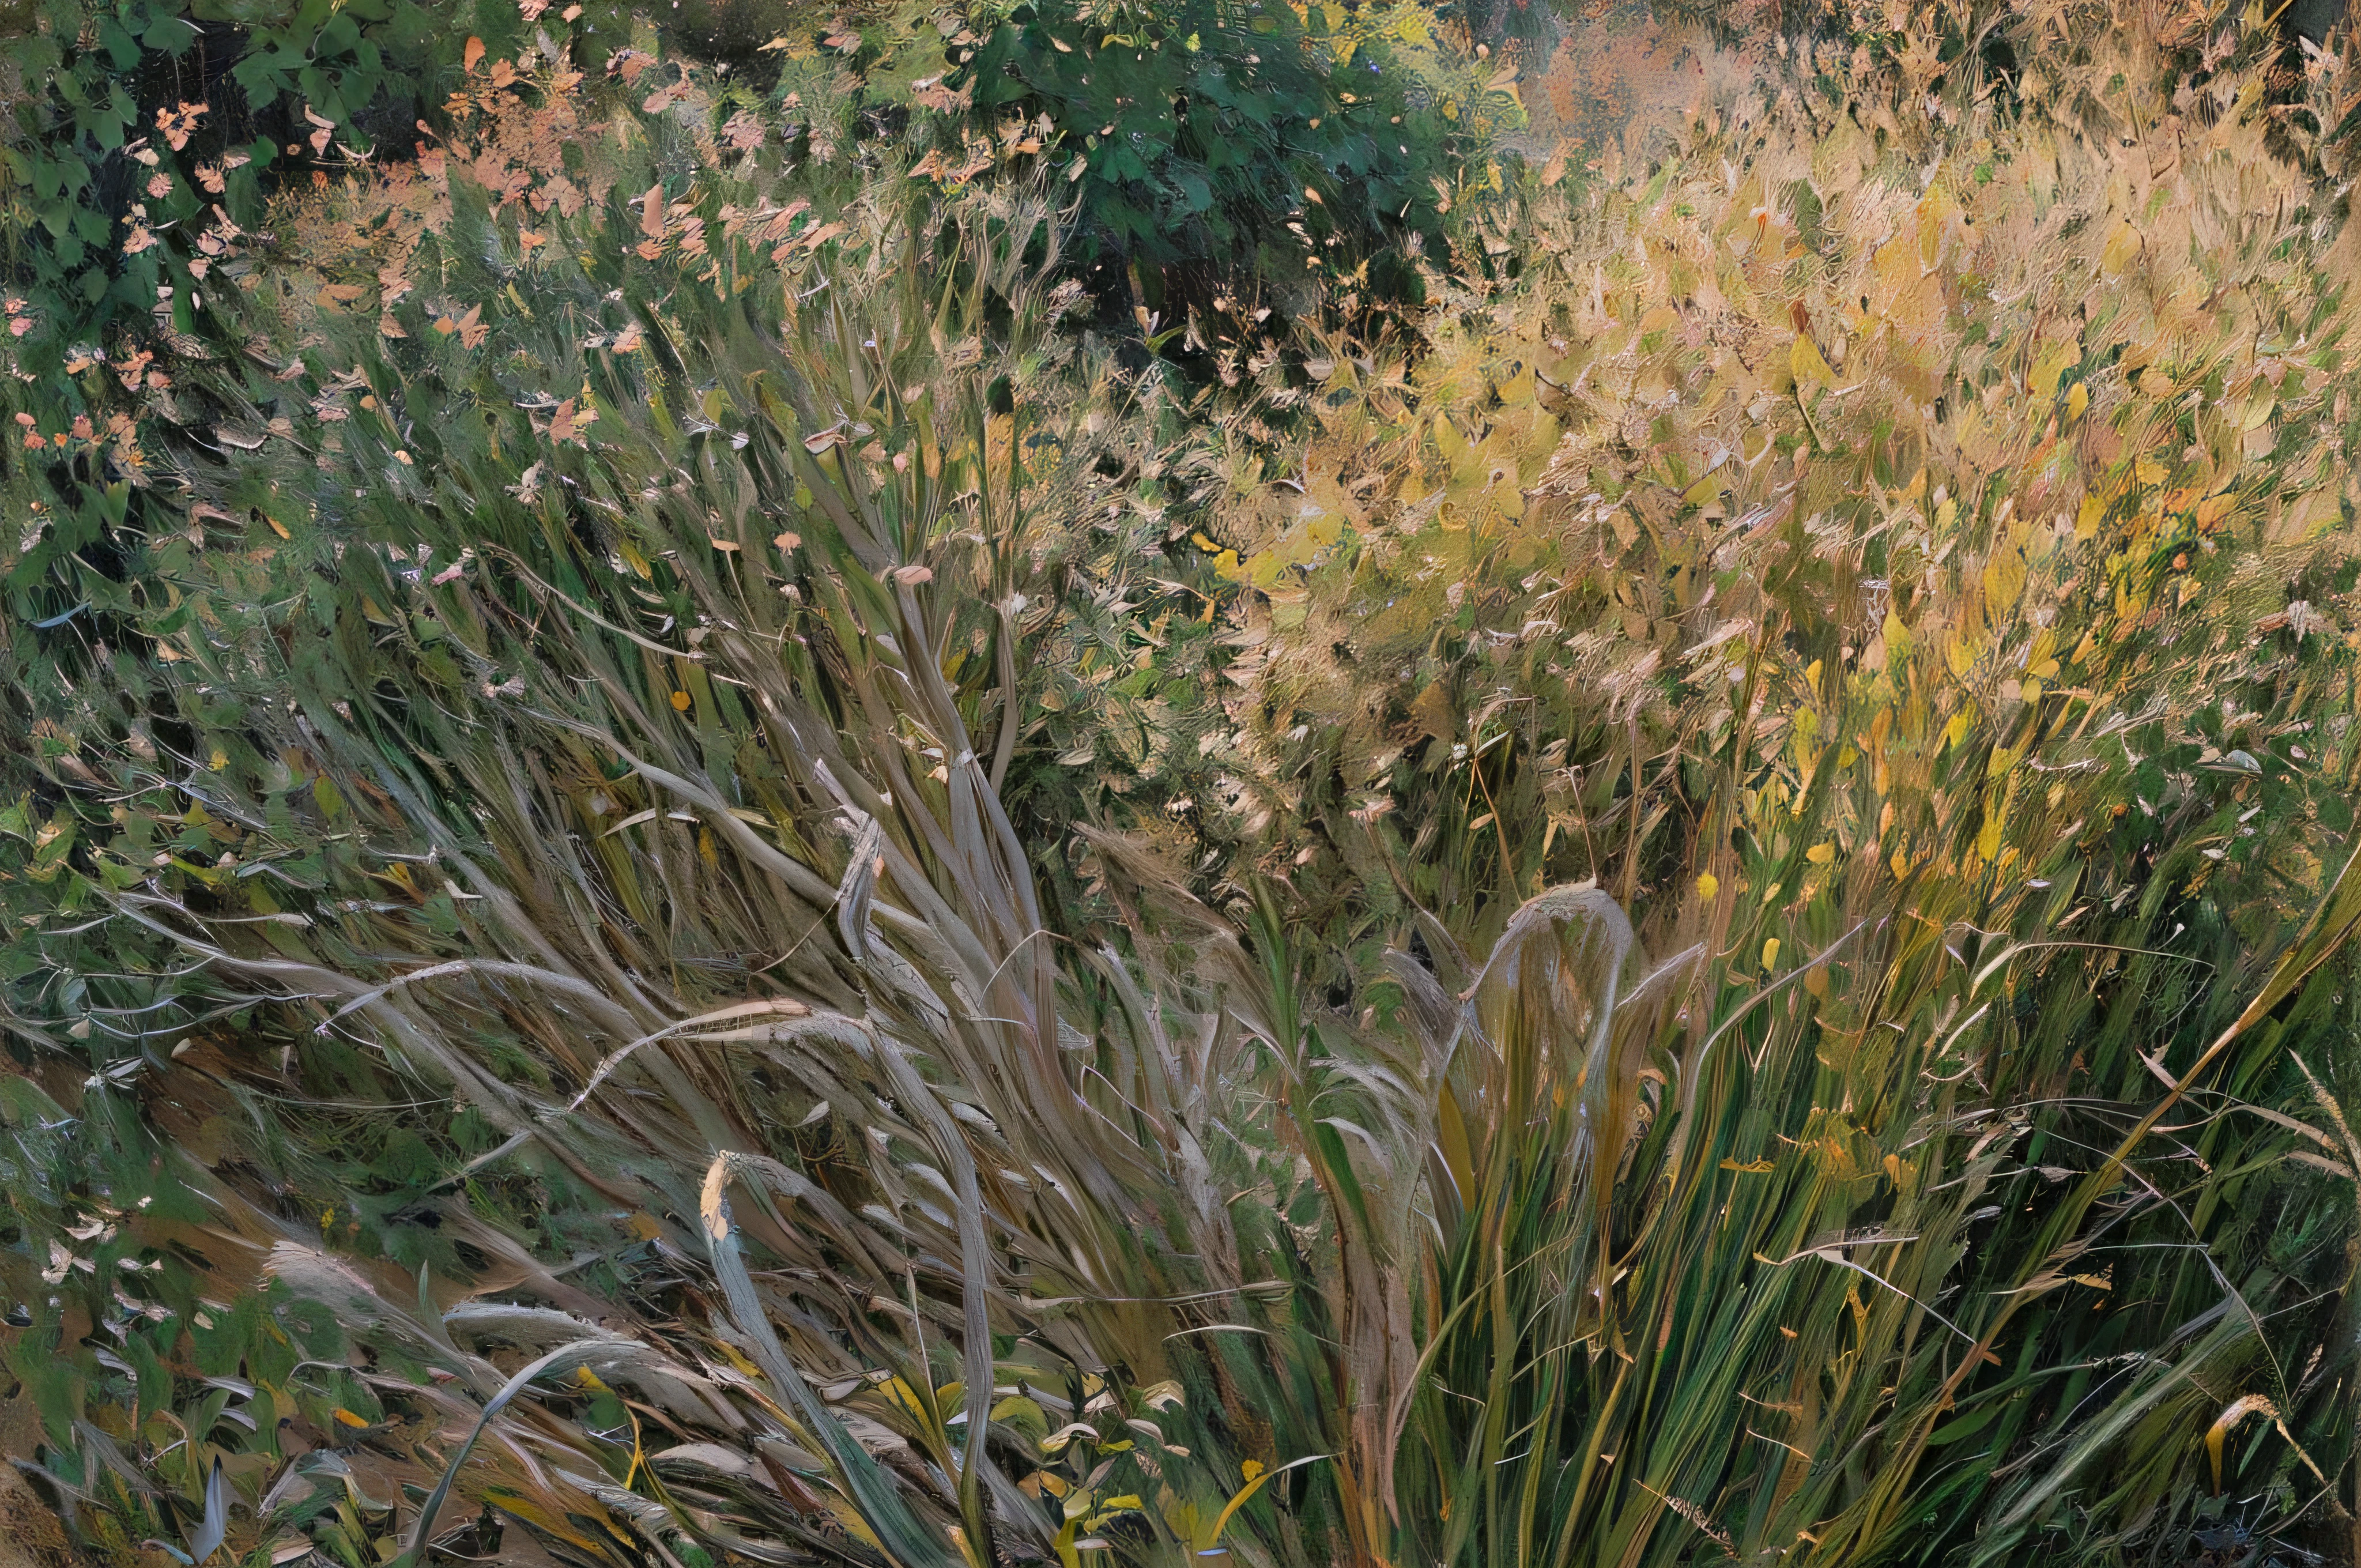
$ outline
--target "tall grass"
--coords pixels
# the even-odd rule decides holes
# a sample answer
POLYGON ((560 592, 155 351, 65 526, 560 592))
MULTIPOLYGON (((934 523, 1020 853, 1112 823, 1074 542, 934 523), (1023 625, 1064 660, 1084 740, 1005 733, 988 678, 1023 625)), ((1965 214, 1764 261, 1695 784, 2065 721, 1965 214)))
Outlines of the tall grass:
MULTIPOLYGON (((2346 1442, 2337 1374, 2268 1326, 2318 1310, 2344 1264, 2318 1229, 2345 1199, 2288 1183, 2258 1114, 2321 1113, 2309 1078, 2333 1050, 2334 984, 2245 1006, 2338 854, 2323 830, 2349 825, 2346 664, 2314 610, 2348 580, 2350 369, 2342 295, 2316 286, 2350 264, 2303 160, 2272 137, 2343 115, 2334 69, 2315 118, 2241 112, 2272 50, 2234 22, 2057 15, 2004 100, 1923 53, 1767 92, 1726 55, 1700 111, 1610 154, 1601 183, 1534 192, 1481 247, 1533 258, 1511 284, 1466 283, 1415 358, 1339 342, 1324 356, 1298 487, 1240 497, 1220 569, 1253 588, 1223 832, 1338 931, 1421 935, 1455 992, 1493 940, 1517 945, 1536 889, 1580 877, 1635 909, 1642 945, 1689 967, 1674 1026, 1620 1047, 1533 981, 1460 1036, 1444 1108, 1479 1106, 1463 1160, 1433 1182, 1442 1233, 1428 1310, 1438 1375, 1412 1409, 1401 1475, 1418 1558, 1635 1563, 1705 1550, 1850 1560, 2007 1559, 2063 1530, 2082 1554, 2169 1550, 2220 1506, 2203 1438, 2262 1409, 2316 1411, 2313 1443, 2346 1442)), ((2288 1511, 2325 1508, 2339 1461, 2283 1442, 2249 1481, 2288 1511)))
MULTIPOLYGON (((264 1520, 344 1561, 500 1552, 501 1523, 577 1562, 1487 1563, 2137 1560, 2213 1528, 2351 1540, 2350 1140, 2316 1045, 2345 1025, 2350 666, 2341 642, 2345 303, 2317 279, 2351 249, 2272 148, 2259 51, 2233 27, 2205 83, 2155 54, 2069 56, 2015 113, 1905 59, 1849 62, 1842 93, 1711 103, 1653 167, 1542 189, 1489 239, 1529 258, 1513 281, 1453 279, 1415 362, 1334 345, 1285 495, 1257 486, 1268 436, 1231 441, 1226 670, 1171 661, 1213 627, 1160 513, 1218 464, 1165 384, 1057 326, 1055 194, 1017 181, 945 196, 891 170, 817 191, 656 115, 489 192, 445 166, 420 231, 355 225, 304 287, 254 293, 253 428, 288 427, 192 499, 217 528, 146 630, 151 707, 99 693, 60 745, 103 913, 155 938, 162 1003, 93 1014, 193 1153, 209 1215, 115 1213, 82 1263, 173 1243, 279 1283, 236 1309, 258 1352, 192 1379, 176 1364, 195 1300, 81 1309, 137 1387, 116 1431, 52 1420, 43 1460, 60 1488, 267 1557, 264 1520), (2175 170, 2145 188, 2102 124, 2152 124, 2186 87, 2175 170), (410 1174, 323 1216, 298 1207, 357 1149, 410 1174), (1086 766, 1115 729, 1146 768, 1126 814, 1086 766), (277 1434, 282 1410, 376 1454, 371 1471, 277 1434), (345 316, 342 275, 407 287, 345 316)), ((328 215, 411 211, 357 186, 328 215)))

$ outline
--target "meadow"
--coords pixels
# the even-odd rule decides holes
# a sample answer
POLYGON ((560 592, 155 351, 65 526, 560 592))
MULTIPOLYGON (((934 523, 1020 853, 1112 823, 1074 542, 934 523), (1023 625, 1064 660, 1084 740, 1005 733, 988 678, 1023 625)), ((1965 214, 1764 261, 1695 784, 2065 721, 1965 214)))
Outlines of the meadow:
POLYGON ((0 1124, 7 1508, 30 1562, 263 1564, 1441 1565, 2338 1563, 2361 1561, 2356 776, 2356 178, 2361 88, 2349 26, 2306 37, 2258 5, 2059 0, 1553 13, 1518 3, 1055 0, 828 13, 700 0, 663 14, 547 0, 44 0, 12 16, 0 677, 0 1124))

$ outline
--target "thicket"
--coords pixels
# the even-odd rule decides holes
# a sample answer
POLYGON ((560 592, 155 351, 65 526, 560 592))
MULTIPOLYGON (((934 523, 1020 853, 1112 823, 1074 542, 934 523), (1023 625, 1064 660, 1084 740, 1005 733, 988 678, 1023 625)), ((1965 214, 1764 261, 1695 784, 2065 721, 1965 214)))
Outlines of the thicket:
MULTIPOLYGON (((708 65, 561 11, 441 30, 424 149, 267 188, 150 332, 147 247, 85 258, 120 295, 109 364, 30 383, 7 476, 12 797, 3 803, 10 1370, 40 1420, 28 1469, 93 1551, 258 1562, 1148 1562, 2096 1563, 2361 1552, 2353 1421, 2356 1076, 2349 964, 2356 629, 2346 55, 2287 51, 2262 16, 2060 7, 1841 20, 1705 60, 1693 114, 1528 166, 1499 147, 1511 82, 1449 21, 1410 10, 837 19, 708 65)), ((68 251, 31 236, 19 275, 55 293, 68 251)), ((61 95, 104 27, 26 80, 61 95)), ((19 142, 64 159, 51 96, 19 142)))

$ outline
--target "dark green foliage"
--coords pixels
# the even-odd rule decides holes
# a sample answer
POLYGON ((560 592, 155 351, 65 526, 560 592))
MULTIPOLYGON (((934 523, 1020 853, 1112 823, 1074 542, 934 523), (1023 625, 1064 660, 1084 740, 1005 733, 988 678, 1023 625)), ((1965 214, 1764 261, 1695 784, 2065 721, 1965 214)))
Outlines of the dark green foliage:
POLYGON ((168 382, 184 340, 201 354, 225 346, 196 301, 210 286, 217 295, 242 270, 240 230, 265 227, 263 195, 274 181, 373 151, 406 151, 437 67, 455 63, 464 34, 412 0, 309 0, 305 5, 179 5, 134 0, 95 5, 60 0, 44 8, 40 33, 12 47, 27 92, 15 105, 6 157, 13 205, 24 215, 8 258, 30 329, 11 345, 18 367, 46 382, 58 400, 37 405, 43 416, 103 413, 148 388, 146 374, 68 383, 66 366, 152 351, 168 382))
POLYGON ((1292 303, 1307 282, 1355 275, 1381 300, 1413 299, 1419 250, 1440 246, 1459 170, 1470 151, 1485 152, 1488 131, 1401 47, 1403 33, 1424 40, 1423 22, 1395 8, 1186 0, 1179 5, 1110 10, 1023 5, 984 38, 958 45, 951 81, 992 120, 1013 113, 1053 128, 1065 173, 1079 202, 1071 260, 1102 298, 1177 324, 1189 311, 1205 312, 1226 291, 1292 303))

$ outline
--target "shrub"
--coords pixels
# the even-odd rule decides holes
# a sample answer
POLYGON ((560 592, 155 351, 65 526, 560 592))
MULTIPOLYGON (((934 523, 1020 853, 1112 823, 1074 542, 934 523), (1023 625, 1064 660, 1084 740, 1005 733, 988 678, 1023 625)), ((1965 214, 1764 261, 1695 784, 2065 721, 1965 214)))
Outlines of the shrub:
POLYGON ((1243 316, 1268 301, 1295 317, 1356 292, 1383 302, 1409 298, 1420 248, 1437 243, 1464 181, 1499 188, 1498 147, 1521 119, 1510 70, 1498 71, 1438 46, 1430 12, 1419 5, 1289 6, 1192 1, 1176 7, 1018 6, 983 38, 960 45, 952 82, 986 117, 1013 112, 1055 129, 1078 197, 1072 258, 1096 287, 1177 333, 1191 312, 1243 316))

